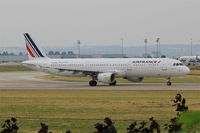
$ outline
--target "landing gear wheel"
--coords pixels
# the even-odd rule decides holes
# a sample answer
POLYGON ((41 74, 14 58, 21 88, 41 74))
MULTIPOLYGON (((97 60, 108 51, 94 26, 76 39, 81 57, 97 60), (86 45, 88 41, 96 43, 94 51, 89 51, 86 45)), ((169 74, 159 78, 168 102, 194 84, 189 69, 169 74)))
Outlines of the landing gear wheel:
POLYGON ((114 82, 108 84, 111 86, 112 86, 116 85, 117 81, 116 83, 116 79, 114 82))
POLYGON ((90 86, 96 86, 97 84, 98 83, 94 80, 91 80, 89 83, 90 86))
POLYGON ((172 84, 171 80, 170 82, 171 77, 168 77, 167 80, 166 84, 168 85, 166 86, 171 86, 172 84))
POLYGON ((167 86, 171 86, 172 84, 169 80, 167 83, 167 86))

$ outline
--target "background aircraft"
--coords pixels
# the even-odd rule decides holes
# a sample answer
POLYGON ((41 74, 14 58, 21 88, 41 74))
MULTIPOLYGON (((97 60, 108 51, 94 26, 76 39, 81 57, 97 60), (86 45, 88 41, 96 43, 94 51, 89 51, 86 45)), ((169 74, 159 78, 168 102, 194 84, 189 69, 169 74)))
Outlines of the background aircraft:
POLYGON ((200 56, 182 56, 177 59, 182 62, 184 64, 188 66, 200 66, 200 56))

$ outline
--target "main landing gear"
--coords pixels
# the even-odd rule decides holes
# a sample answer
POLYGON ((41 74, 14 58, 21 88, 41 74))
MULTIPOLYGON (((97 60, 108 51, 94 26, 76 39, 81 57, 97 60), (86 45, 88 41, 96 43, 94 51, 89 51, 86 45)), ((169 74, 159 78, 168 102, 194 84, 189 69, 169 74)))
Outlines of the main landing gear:
MULTIPOLYGON (((90 82, 89 80, 89 85, 92 86, 96 86, 97 85, 97 81, 93 80, 91 80, 90 82)), ((108 84, 111 86, 112 86, 116 85, 117 81, 116 83, 116 79, 114 82, 108 84)))
POLYGON ((90 80, 92 81, 89 81, 89 85, 92 86, 96 86, 97 84, 98 83, 94 80, 90 80))
POLYGON ((167 86, 171 86, 172 84, 171 80, 170 82, 170 78, 171 77, 167 78, 167 83, 166 81, 167 86))
POLYGON ((112 86, 116 85, 117 81, 116 83, 116 79, 114 82, 108 84, 111 86, 112 86))

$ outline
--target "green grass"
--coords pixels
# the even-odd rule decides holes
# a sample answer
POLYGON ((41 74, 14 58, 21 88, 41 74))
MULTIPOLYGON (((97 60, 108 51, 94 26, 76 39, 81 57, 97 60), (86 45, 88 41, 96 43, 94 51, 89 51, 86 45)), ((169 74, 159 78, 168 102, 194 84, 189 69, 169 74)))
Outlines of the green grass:
POLYGON ((200 131, 200 111, 187 111, 189 112, 184 112, 180 117, 178 121, 178 123, 183 123, 183 131, 187 132, 191 131, 189 132, 194 131, 192 132, 196 131, 200 131))
POLYGON ((20 65, 0 65, 0 72, 11 72, 24 71, 33 71, 33 70, 24 66, 20 65))
MULTIPOLYGON (((48 125, 50 130, 56 133, 63 132, 67 129, 71 129, 75 133, 89 133, 95 130, 93 125, 98 122, 102 123, 105 117, 111 117, 114 121, 119 133, 125 133, 128 126, 131 122, 135 121, 146 120, 152 116, 161 123, 162 131, 165 131, 163 125, 169 122, 170 118, 174 117, 176 115, 175 108, 171 106, 171 102, 170 99, 174 98, 175 94, 179 92, 175 91, 111 91, 109 90, 105 91, 97 90, 99 91, 89 90, 11 90, 13 91, 0 90, 0 125, 2 125, 3 120, 7 119, 11 117, 17 117, 20 128, 20 133, 35 132, 40 128, 39 122, 44 122, 48 125)), ((200 91, 179 91, 187 101, 187 105, 189 106, 189 110, 196 111, 200 110, 200 91)))

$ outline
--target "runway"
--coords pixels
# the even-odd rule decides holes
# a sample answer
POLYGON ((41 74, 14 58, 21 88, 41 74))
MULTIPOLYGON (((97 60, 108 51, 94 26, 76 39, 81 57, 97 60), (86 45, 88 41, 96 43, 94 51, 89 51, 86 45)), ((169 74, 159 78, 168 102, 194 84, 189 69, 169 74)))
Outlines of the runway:
POLYGON ((119 83, 118 82, 116 86, 109 86, 105 84, 101 83, 98 83, 98 85, 94 87, 90 87, 87 82, 74 82, 58 81, 54 81, 39 79, 33 77, 38 76, 47 75, 47 74, 40 72, 34 71, 30 72, 0 72, 0 90, 34 90, 47 89, 51 90, 55 89, 66 90, 200 90, 200 84, 198 83, 175 83, 174 82, 172 86, 166 86, 166 84, 164 83, 119 83))

